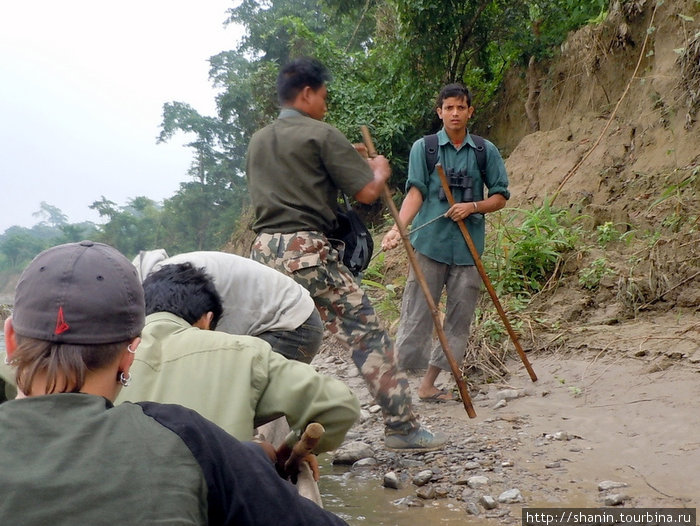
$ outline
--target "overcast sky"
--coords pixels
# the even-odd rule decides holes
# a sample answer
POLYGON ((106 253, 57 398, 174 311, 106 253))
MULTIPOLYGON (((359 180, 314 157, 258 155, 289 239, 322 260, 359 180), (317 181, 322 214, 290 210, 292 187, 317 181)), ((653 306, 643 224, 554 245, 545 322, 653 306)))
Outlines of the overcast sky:
POLYGON ((172 195, 185 180, 192 157, 191 151, 183 146, 189 137, 182 135, 165 144, 156 144, 164 102, 177 101, 189 103, 204 115, 215 114, 214 91, 208 79, 208 57, 235 46, 239 31, 233 26, 224 27, 227 9, 234 5, 233 0, 122 0, 114 3, 103 0, 12 0, 0 2, 0 234, 12 225, 30 227, 40 220, 31 215, 39 210, 42 200, 60 209, 72 223, 88 220, 100 223, 100 217, 87 207, 102 196, 123 206, 129 199, 143 194, 159 202, 172 195))

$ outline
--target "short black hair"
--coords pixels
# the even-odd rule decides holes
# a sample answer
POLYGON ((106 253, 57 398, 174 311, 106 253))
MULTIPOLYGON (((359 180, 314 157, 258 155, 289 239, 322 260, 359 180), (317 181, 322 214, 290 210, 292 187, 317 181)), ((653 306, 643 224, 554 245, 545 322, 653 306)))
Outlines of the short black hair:
POLYGON ((223 313, 222 300, 214 285, 213 280, 202 268, 196 268, 190 263, 166 265, 146 278, 143 283, 146 309, 146 315, 158 312, 168 312, 180 317, 192 325, 208 312, 214 313, 210 328, 214 330, 223 313))
POLYGON ((472 107, 471 96, 469 89, 460 83, 452 83, 444 86, 439 93, 436 103, 436 108, 441 108, 444 100, 451 97, 466 98, 468 107, 472 107))
POLYGON ((324 65, 316 59, 308 57, 300 57, 288 63, 282 67, 278 75, 276 84, 278 97, 280 104, 283 105, 294 101, 299 93, 307 86, 311 87, 315 91, 319 89, 331 79, 330 73, 324 65))

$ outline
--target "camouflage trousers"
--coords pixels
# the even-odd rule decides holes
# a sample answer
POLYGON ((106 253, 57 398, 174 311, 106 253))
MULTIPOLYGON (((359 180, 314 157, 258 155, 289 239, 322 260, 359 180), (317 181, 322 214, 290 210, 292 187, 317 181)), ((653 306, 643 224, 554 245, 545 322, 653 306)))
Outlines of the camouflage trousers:
POLYGON ((253 244, 251 258, 290 276, 309 291, 323 320, 325 329, 336 337, 351 353, 351 357, 365 381, 371 394, 382 409, 387 434, 407 432, 419 426, 413 412, 409 385, 405 374, 398 371, 393 344, 389 336, 382 326, 367 296, 341 259, 342 241, 337 250, 322 233, 316 232, 299 232, 287 234, 259 234, 253 244))

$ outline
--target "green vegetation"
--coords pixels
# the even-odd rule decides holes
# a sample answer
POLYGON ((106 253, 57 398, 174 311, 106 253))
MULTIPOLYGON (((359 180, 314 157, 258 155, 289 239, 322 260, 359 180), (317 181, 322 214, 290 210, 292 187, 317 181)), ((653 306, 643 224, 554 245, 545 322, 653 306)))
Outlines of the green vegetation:
POLYGON ((517 298, 525 298, 541 290, 548 280, 558 271, 565 255, 579 244, 582 233, 577 219, 568 210, 551 208, 546 199, 543 205, 532 210, 508 209, 508 216, 502 213, 498 214, 499 220, 491 226, 489 238, 486 242, 487 249, 482 259, 498 295, 511 295, 517 298))
MULTIPOLYGON (((196 249, 218 249, 228 242, 248 201, 244 174, 246 146, 252 133, 275 118, 278 110, 274 84, 279 65, 298 55, 314 55, 326 64, 334 77, 329 87, 330 99, 327 120, 341 129, 352 140, 360 140, 359 125, 369 124, 378 149, 392 161, 392 183, 403 188, 409 148, 414 140, 438 126, 432 105, 440 85, 457 80, 471 86, 477 107, 487 107, 510 65, 527 63, 529 57, 545 58, 559 45, 570 30, 603 15, 607 0, 535 0, 528 2, 505 2, 501 0, 436 1, 432 0, 271 0, 267 2, 245 0, 231 3, 227 21, 241 25, 247 33, 237 45, 210 58, 210 80, 219 90, 216 116, 201 115, 185 102, 165 102, 159 141, 167 141, 180 132, 190 137, 193 160, 187 179, 173 196, 158 204, 146 196, 136 196, 121 206, 103 196, 93 203, 105 224, 68 224, 61 211, 42 202, 43 222, 30 229, 13 227, 0 236, 0 268, 18 268, 46 246, 87 237, 112 244, 130 257, 142 249, 162 247, 172 253, 196 249)), ((527 274, 532 266, 545 274, 551 263, 551 253, 538 262, 521 252, 505 263, 507 272, 527 274)), ((526 290, 535 290, 535 281, 526 285, 526 290)))
POLYGON ((362 278, 362 286, 366 289, 367 293, 373 301, 373 305, 377 313, 383 320, 394 321, 398 319, 400 315, 400 297, 397 293, 402 290, 405 284, 405 276, 401 276, 393 282, 385 283, 386 277, 385 254, 379 251, 372 260, 369 266, 366 270, 362 278))
POLYGON ((580 272, 579 283, 585 289, 593 290, 598 288, 602 279, 607 276, 613 275, 614 271, 610 268, 608 260, 603 257, 596 259, 587 267, 580 272))

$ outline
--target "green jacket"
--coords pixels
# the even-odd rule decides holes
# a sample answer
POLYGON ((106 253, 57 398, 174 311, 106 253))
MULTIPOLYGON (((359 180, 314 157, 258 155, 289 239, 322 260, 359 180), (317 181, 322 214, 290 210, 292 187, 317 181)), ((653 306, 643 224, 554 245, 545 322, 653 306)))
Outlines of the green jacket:
POLYGON ((287 359, 271 350, 270 345, 259 338, 227 334, 222 332, 201 330, 170 313, 156 313, 148 316, 131 370, 133 379, 130 385, 122 390, 116 402, 133 401, 150 401, 179 404, 191 408, 220 426, 240 440, 250 440, 256 427, 284 415, 293 431, 301 432, 310 421, 322 424, 326 431, 316 450, 317 453, 334 449, 341 444, 345 434, 359 416, 359 402, 347 386, 339 380, 319 374, 309 365, 287 359))

